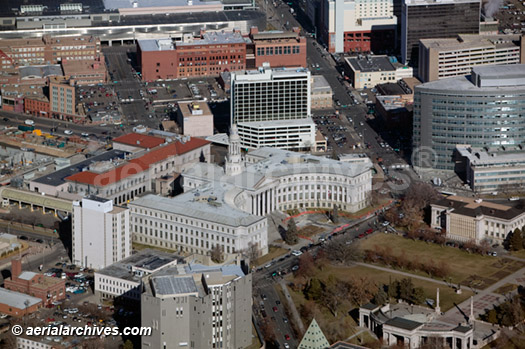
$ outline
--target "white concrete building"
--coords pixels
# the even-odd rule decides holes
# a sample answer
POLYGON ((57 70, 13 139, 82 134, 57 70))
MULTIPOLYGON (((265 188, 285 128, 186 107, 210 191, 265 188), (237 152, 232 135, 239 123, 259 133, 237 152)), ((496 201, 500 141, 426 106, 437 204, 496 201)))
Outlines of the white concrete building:
MULTIPOLYGON (((191 191, 203 186, 222 187, 232 187, 228 196, 234 206, 253 215, 262 216, 276 210, 285 210, 297 208, 333 208, 336 204, 342 211, 355 212, 364 208, 368 205, 368 201, 371 190, 372 177, 371 164, 366 162, 358 163, 346 163, 321 157, 272 148, 261 148, 249 152, 243 161, 242 171, 234 173, 225 173, 223 169, 217 165, 200 163, 195 165, 182 173, 184 190, 191 191)), ((233 139, 235 136, 235 128, 232 128, 233 139)), ((230 152, 236 147, 230 146, 230 152)))
POLYGON ((323 24, 322 32, 321 36, 326 43, 330 52, 343 53, 354 49, 359 48, 361 52, 370 51, 370 34, 374 31, 383 31, 385 30, 394 31, 397 24, 397 19, 393 12, 393 0, 324 0, 322 5, 324 8, 324 18, 321 19, 323 24), (361 34, 356 36, 353 34, 361 34))
POLYGON ((113 206, 112 200, 105 199, 93 196, 82 198, 81 202, 74 202, 72 220, 72 261, 77 265, 98 270, 106 267, 127 257, 131 254, 131 243, 130 230, 129 209, 118 206, 113 206))
POLYGON ((252 341, 252 275, 239 265, 207 266, 195 264, 166 268, 144 279, 144 291, 141 297, 141 325, 152 329, 151 336, 143 336, 141 340, 143 348, 183 349, 188 348, 245 348, 250 346, 252 341))
POLYGON ((212 136, 214 133, 214 124, 213 115, 206 101, 180 101, 178 104, 179 108, 177 112, 177 122, 182 131, 181 133, 186 136, 197 137, 203 137, 212 136))
POLYGON ((455 196, 450 196, 437 202, 431 204, 431 227, 445 230, 447 239, 455 240, 464 242, 473 241, 478 244, 484 240, 488 240, 491 244, 495 243, 502 244, 510 233, 517 228, 521 229, 525 224, 525 211, 510 205, 506 205, 486 201, 479 199, 455 196))
POLYGON ((94 286, 95 294, 101 299, 109 299, 121 297, 136 301, 140 301, 142 281, 143 277, 154 273, 164 268, 178 264, 176 255, 150 249, 144 249, 133 255, 111 265, 103 269, 96 271, 94 275, 94 286))
POLYGON ((456 162, 456 172, 464 172, 466 181, 475 193, 512 192, 517 192, 525 188, 525 151, 521 145, 517 146, 509 146, 489 148, 473 147, 466 145, 456 145, 456 152, 460 160, 456 162))
POLYGON ((250 149, 266 146, 298 150, 309 150, 315 143, 315 124, 311 118, 311 76, 309 70, 302 68, 286 68, 270 69, 268 65, 257 70, 231 74, 231 124, 237 124, 241 141, 241 146, 250 149))
POLYGON ((419 61, 418 74, 421 80, 424 82, 470 74, 473 67, 484 65, 499 64, 497 65, 520 64, 525 63, 524 41, 521 35, 508 35, 504 34, 494 35, 461 34, 454 38, 444 38, 422 39, 419 43, 419 61))

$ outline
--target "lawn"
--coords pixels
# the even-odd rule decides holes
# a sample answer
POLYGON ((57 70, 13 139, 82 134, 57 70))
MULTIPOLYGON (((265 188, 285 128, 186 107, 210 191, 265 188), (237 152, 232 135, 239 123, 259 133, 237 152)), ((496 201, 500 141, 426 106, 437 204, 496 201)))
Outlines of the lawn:
POLYGON ((289 250, 279 247, 271 245, 269 247, 269 252, 265 255, 259 258, 254 262, 255 266, 260 266, 265 264, 276 258, 277 258, 289 252, 289 250))
MULTIPOLYGON (((425 298, 436 299, 436 289, 440 288, 440 306, 443 312, 447 311, 454 306, 454 303, 459 304, 474 294, 469 290, 463 288, 461 294, 456 294, 455 290, 447 286, 414 278, 412 280, 415 287, 423 287, 425 298)), ((377 284, 387 284, 391 281, 400 280, 406 277, 392 272, 388 272, 370 268, 363 266, 357 266, 350 269, 346 268, 338 268, 332 267, 331 270, 326 272, 326 274, 333 272, 338 278, 347 279, 351 276, 358 277, 367 277, 373 280, 377 284)))
POLYGON ((519 251, 515 251, 511 252, 511 254, 512 256, 520 258, 525 259, 525 249, 523 249, 519 251))
MULTIPOLYGON (((449 278, 446 280, 456 284, 470 285, 477 288, 485 288, 501 279, 525 266, 525 262, 516 261, 506 258, 487 256, 483 256, 476 254, 472 254, 458 249, 420 241, 416 241, 391 234, 376 234, 360 242, 361 249, 366 250, 373 250, 378 247, 385 248, 390 248, 393 254, 400 255, 404 252, 407 257, 414 260, 431 262, 437 264, 443 262, 449 265, 450 271, 449 278)), ((418 275, 427 276, 425 273, 417 271, 407 271, 418 275)))
POLYGON ((505 295, 508 293, 513 291, 518 288, 518 285, 509 283, 507 283, 495 290, 494 289, 494 293, 505 295))

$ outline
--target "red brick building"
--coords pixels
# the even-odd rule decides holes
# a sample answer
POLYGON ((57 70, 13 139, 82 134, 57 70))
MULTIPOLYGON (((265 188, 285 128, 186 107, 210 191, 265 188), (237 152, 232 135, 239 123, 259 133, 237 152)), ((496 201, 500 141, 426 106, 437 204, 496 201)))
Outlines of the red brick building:
POLYGON ((0 58, 0 67, 3 72, 15 72, 17 68, 21 66, 55 64, 60 63, 62 59, 81 60, 93 60, 97 58, 101 55, 100 39, 93 36, 81 36, 56 38, 52 36, 47 35, 40 38, 14 39, 6 39, 0 40, 0 52, 4 54, 0 58))
POLYGON ((260 67, 267 61, 271 67, 307 67, 306 59, 307 53, 306 42, 306 38, 300 35, 300 28, 294 28, 292 32, 282 32, 278 31, 266 32, 259 32, 257 27, 252 27, 249 36, 252 44, 248 44, 247 62, 248 68, 255 68, 260 67))
POLYGON ((50 108, 49 99, 44 96, 30 96, 24 98, 24 111, 26 114, 30 114, 34 116, 38 116, 49 117, 50 115, 50 108))
POLYGON ((66 299, 65 280, 60 279, 26 271, 22 273, 22 267, 20 259, 12 259, 11 278, 6 279, 4 282, 4 287, 9 290, 19 292, 41 299, 44 305, 47 305, 55 301, 66 299))
POLYGON ((146 81, 173 79, 184 77, 193 77, 218 75, 224 71, 246 70, 246 45, 249 39, 242 37, 240 32, 203 32, 199 38, 186 37, 181 43, 170 39, 162 39, 138 40, 137 48, 138 62, 141 67, 142 79, 146 81))
POLYGON ((38 298, 29 296, 26 294, 5 289, 6 288, 0 288, 0 313, 18 317, 33 313, 42 307, 42 300, 38 298))

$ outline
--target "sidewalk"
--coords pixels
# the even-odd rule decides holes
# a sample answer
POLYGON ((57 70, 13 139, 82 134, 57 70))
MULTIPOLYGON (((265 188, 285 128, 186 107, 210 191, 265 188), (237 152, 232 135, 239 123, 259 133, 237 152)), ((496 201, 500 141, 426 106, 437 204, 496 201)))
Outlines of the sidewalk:
POLYGON ((305 328, 298 311, 290 295, 287 287, 284 281, 285 280, 280 280, 279 283, 281 287, 286 298, 287 303, 291 311, 294 318, 294 322, 298 325, 301 332, 301 333, 305 333, 305 328))

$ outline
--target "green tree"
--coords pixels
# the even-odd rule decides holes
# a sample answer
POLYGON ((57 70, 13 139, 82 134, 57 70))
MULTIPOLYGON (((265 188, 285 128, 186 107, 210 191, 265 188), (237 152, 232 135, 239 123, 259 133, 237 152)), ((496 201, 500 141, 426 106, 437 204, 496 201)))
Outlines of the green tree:
POLYGON ((312 278, 310 282, 306 291, 306 295, 307 299, 317 301, 315 300, 319 300, 323 292, 322 286, 320 280, 316 278, 312 278))
POLYGON ((388 295, 385 291, 383 285, 379 287, 378 291, 374 297, 374 303, 378 305, 382 305, 386 303, 388 300, 388 295))
POLYGON ((397 279, 389 284, 387 292, 389 297, 391 298, 395 298, 395 299, 399 298, 399 293, 400 283, 397 279))
POLYGON ((487 316, 487 321, 491 323, 496 324, 498 323, 498 315, 496 310, 494 309, 492 309, 488 311, 487 316))
POLYGON ((127 339, 123 346, 123 349, 133 349, 134 347, 132 342, 130 342, 132 341, 128 339, 128 341, 127 339))
POLYGON ((523 249, 523 242, 522 231, 518 228, 516 228, 513 233, 512 232, 509 242, 511 251, 518 251, 522 249, 523 249))
POLYGON ((334 224, 337 224, 339 221, 338 206, 336 205, 335 204, 331 214, 331 219, 334 224))
POLYGON ((405 278, 400 281, 399 286, 399 298, 404 299, 402 300, 410 301, 411 299, 414 287, 413 283, 411 279, 412 278, 405 278))
POLYGON ((418 288, 413 288, 412 291, 409 301, 414 304, 421 304, 424 302, 425 298, 424 291, 422 287, 416 287, 418 288))
POLYGON ((298 235, 297 227, 294 219, 292 218, 290 219, 289 219, 286 233, 285 240, 288 245, 294 245, 298 242, 298 238, 297 233, 298 235))

